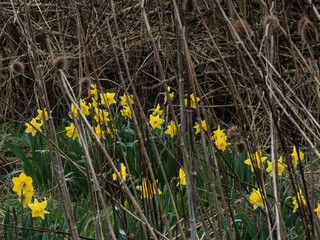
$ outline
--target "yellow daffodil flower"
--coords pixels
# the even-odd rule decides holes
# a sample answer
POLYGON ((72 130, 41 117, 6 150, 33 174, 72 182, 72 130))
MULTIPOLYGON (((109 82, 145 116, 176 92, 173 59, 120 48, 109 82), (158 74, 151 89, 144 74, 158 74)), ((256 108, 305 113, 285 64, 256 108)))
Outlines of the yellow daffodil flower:
MULTIPOLYGON (((197 124, 193 127, 196 129, 195 135, 196 133, 196 135, 200 133, 200 127, 199 123, 195 123, 197 124)), ((207 131, 207 126, 205 120, 202 120, 201 123, 202 127, 204 131, 207 131)))
POLYGON ((102 136, 103 139, 106 139, 105 135, 105 131, 102 130, 100 124, 98 124, 97 127, 94 128, 96 134, 98 139, 100 140, 102 136))
POLYGON ((244 161, 244 163, 251 166, 252 173, 253 171, 254 173, 254 167, 256 167, 260 169, 261 169, 261 166, 263 169, 263 162, 268 158, 266 157, 262 157, 261 152, 262 151, 259 151, 252 155, 250 154, 248 159, 244 161))
POLYGON ((253 191, 250 195, 249 198, 251 205, 252 203, 255 211, 259 206, 261 207, 264 207, 263 199, 262 196, 261 191, 262 190, 258 189, 259 190, 253 189, 253 191))
POLYGON ((68 131, 66 133, 67 137, 72 138, 73 140, 77 137, 79 137, 79 136, 77 128, 76 129, 73 123, 71 123, 70 126, 64 128, 68 131))
POLYGON ((174 121, 171 121, 167 128, 167 131, 166 129, 165 134, 170 135, 172 139, 177 133, 177 129, 175 124, 174 121))
MULTIPOLYGON (((137 186, 136 189, 138 189, 141 193, 141 198, 152 198, 155 193, 156 195, 156 190, 154 185, 148 180, 144 178, 142 180, 142 185, 137 186)), ((158 193, 159 195, 163 193, 158 188, 158 193)))
POLYGON ((24 209, 31 201, 34 193, 34 188, 32 184, 33 181, 31 177, 25 175, 25 173, 22 173, 18 176, 20 177, 15 177, 11 180, 14 184, 13 191, 16 192, 19 197, 19 202, 21 202, 21 193, 22 191, 23 205, 24 209))
MULTIPOLYGON (((293 152, 291 154, 292 160, 294 164, 294 166, 296 166, 298 162, 298 155, 295 145, 293 148, 293 152)), ((304 154, 303 152, 299 150, 299 156, 301 161, 305 160, 304 159, 304 154)))
POLYGON ((153 115, 157 115, 157 114, 161 116, 163 114, 163 110, 160 109, 160 105, 158 103, 157 107, 153 110, 153 115))
MULTIPOLYGON (((278 176, 281 176, 283 172, 285 169, 286 165, 282 163, 282 156, 280 156, 280 158, 278 160, 278 176)), ((273 176, 272 163, 273 162, 267 161, 268 165, 268 168, 266 170, 267 172, 271 172, 270 176, 272 177, 273 176)))
POLYGON ((184 170, 181 168, 180 167, 179 174, 179 179, 177 185, 178 186, 182 187, 183 184, 185 187, 186 183, 186 176, 184 170))
POLYGON ((47 201, 42 201, 44 202, 39 203, 37 199, 35 197, 33 204, 28 204, 29 207, 32 211, 32 216, 33 218, 38 217, 42 217, 40 218, 44 219, 44 214, 48 214, 49 212, 45 210, 45 209, 47 205, 47 201))
POLYGON ((217 130, 213 132, 212 140, 216 141, 216 140, 220 138, 224 138, 228 136, 224 133, 224 129, 222 130, 220 129, 220 125, 219 125, 217 130))
POLYGON ((103 105, 107 105, 109 106, 116 102, 114 98, 115 97, 115 93, 110 93, 108 92, 104 94, 100 93, 101 103, 103 105))
POLYGON ((300 205, 302 205, 306 206, 306 201, 302 194, 301 188, 297 194, 297 198, 295 195, 293 198, 293 203, 294 207, 293 212, 294 214, 299 207, 299 204, 300 202, 300 205), (298 204, 298 200, 299 202, 298 204))
POLYGON ((38 123, 34 117, 31 121, 31 124, 27 123, 24 124, 27 126, 27 130, 26 128, 25 133, 32 133, 33 138, 39 130, 39 132, 42 132, 41 126, 43 125, 43 122, 38 123))
POLYGON ((73 118, 73 117, 71 113, 72 111, 74 115, 77 119, 78 117, 78 111, 75 107, 73 103, 71 105, 71 112, 68 113, 68 115, 72 120, 73 118))
MULTIPOLYGON (((196 109, 196 102, 199 102, 200 100, 201 99, 197 97, 195 101, 195 98, 193 92, 190 96, 190 107, 194 109, 196 109)), ((188 106, 187 103, 188 105, 188 98, 185 98, 185 105, 188 106)))
POLYGON ((104 123, 106 124, 108 124, 106 123, 110 121, 108 117, 109 115, 110 114, 106 111, 101 109, 95 108, 95 111, 96 115, 94 117, 95 121, 100 124, 104 123))
POLYGON ((84 116, 88 116, 90 114, 89 109, 89 107, 83 99, 80 99, 80 106, 81 112, 82 112, 84 116))
POLYGON ((161 125, 165 120, 160 118, 159 114, 158 116, 157 114, 156 116, 150 115, 150 120, 149 122, 153 129, 157 128, 162 129, 161 125))
MULTIPOLYGON (((128 175, 126 172, 126 168, 124 164, 122 163, 121 162, 121 167, 120 172, 117 173, 122 177, 122 178, 125 182, 128 175)), ((114 181, 118 178, 117 177, 116 173, 113 173, 112 177, 114 181)))
POLYGON ((37 110, 38 114, 38 117, 37 115, 36 120, 40 120, 38 121, 43 122, 43 111, 45 115, 45 120, 48 121, 48 113, 45 107, 44 110, 44 111, 40 109, 37 110))
POLYGON ((125 117, 125 118, 130 117, 128 118, 132 119, 132 115, 131 110, 129 106, 124 106, 122 110, 121 111, 121 115, 125 117))
POLYGON ((126 97, 125 93, 123 96, 120 96, 121 101, 120 105, 124 106, 128 106, 128 99, 129 97, 131 104, 134 104, 133 97, 133 95, 128 96, 128 98, 126 97))
POLYGON ((230 145, 230 143, 228 143, 226 139, 227 139, 227 136, 223 137, 221 137, 216 140, 215 141, 214 143, 219 150, 224 151, 225 151, 226 147, 230 145))
MULTIPOLYGON (((170 99, 173 100, 174 96, 174 92, 172 92, 170 93, 171 88, 169 87, 167 87, 167 91, 168 89, 170 99)), ((165 91, 164 93, 164 104, 166 104, 167 100, 167 95, 165 91)))
POLYGON ((98 99, 98 91, 96 85, 97 84, 91 84, 90 88, 88 90, 88 94, 89 96, 93 96, 93 98, 96 102, 98 99))

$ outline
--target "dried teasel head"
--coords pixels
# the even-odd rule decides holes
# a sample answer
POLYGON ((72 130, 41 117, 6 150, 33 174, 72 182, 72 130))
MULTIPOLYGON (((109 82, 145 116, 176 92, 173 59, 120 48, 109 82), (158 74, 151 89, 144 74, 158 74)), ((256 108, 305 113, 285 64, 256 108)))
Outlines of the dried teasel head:
POLYGON ((238 138, 240 133, 239 132, 239 128, 237 126, 234 126, 230 127, 227 131, 227 138, 231 141, 233 141, 238 138))
POLYGON ((67 66, 67 60, 65 56, 59 56, 61 57, 57 57, 54 61, 53 64, 56 69, 60 69, 62 70, 66 68, 67 66))
POLYGON ((15 62, 12 62, 11 66, 11 70, 16 73, 23 73, 24 71, 24 64, 21 62, 17 60, 13 61, 15 62))
POLYGON ((82 78, 79 83, 80 83, 82 89, 86 89, 90 87, 91 83, 91 81, 90 77, 86 76, 87 77, 82 78))
POLYGON ((182 6, 182 10, 186 12, 192 12, 196 10, 197 6, 197 0, 184 0, 182 6))
POLYGON ((233 23, 234 27, 238 34, 241 39, 245 39, 247 35, 247 33, 250 35, 252 35, 252 31, 250 26, 246 20, 242 19, 241 20, 239 19, 240 20, 235 20, 233 23))
POLYGON ((269 23, 272 27, 277 28, 280 26, 279 20, 277 16, 272 14, 273 15, 269 15, 265 18, 264 23, 265 28, 269 23))
POLYGON ((244 153, 246 150, 246 145, 244 141, 242 140, 241 140, 237 143, 236 144, 236 151, 239 153, 244 153))
POLYGON ((313 44, 317 42, 318 40, 318 34, 317 30, 312 22, 305 16, 303 16, 300 20, 298 26, 298 32, 300 33, 303 43, 309 44, 313 44))

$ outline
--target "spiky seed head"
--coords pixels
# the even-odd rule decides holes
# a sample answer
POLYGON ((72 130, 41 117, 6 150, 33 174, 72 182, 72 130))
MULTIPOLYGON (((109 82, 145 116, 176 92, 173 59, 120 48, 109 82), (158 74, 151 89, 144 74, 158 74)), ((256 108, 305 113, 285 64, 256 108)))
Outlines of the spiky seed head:
POLYGON ((23 73, 24 71, 24 64, 21 62, 17 60, 15 60, 11 65, 11 70, 16 73, 23 73))
POLYGON ((182 10, 186 12, 192 12, 196 10, 197 6, 197 0, 184 0, 182 6, 182 10))
POLYGON ((53 64, 56 69, 60 69, 62 70, 66 68, 67 66, 67 60, 65 56, 59 56, 61 57, 57 57, 54 61, 53 64))
POLYGON ((298 32, 300 33, 303 43, 309 44, 313 44, 317 42, 318 40, 318 34, 317 30, 312 22, 305 16, 303 16, 300 20, 298 26, 298 32))
POLYGON ((239 129, 238 127, 234 125, 235 126, 230 127, 227 131, 227 136, 230 141, 234 141, 237 137, 238 139, 239 133, 239 129))
POLYGON ((246 20, 244 19, 239 20, 241 19, 237 20, 235 20, 233 24, 235 29, 236 30, 238 34, 241 39, 245 39, 247 35, 247 33, 246 33, 247 31, 249 35, 252 35, 252 31, 250 26, 246 20))
POLYGON ((236 149, 238 153, 244 153, 246 150, 246 145, 244 141, 242 140, 241 140, 237 143, 236 144, 236 149))
POLYGON ((85 77, 80 80, 80 86, 81 84, 82 89, 86 89, 87 88, 91 85, 91 81, 90 77, 87 76, 85 77))
POLYGON ((277 16, 272 14, 273 15, 268 15, 265 19, 264 24, 266 27, 269 23, 272 27, 277 28, 280 26, 278 17, 277 16))

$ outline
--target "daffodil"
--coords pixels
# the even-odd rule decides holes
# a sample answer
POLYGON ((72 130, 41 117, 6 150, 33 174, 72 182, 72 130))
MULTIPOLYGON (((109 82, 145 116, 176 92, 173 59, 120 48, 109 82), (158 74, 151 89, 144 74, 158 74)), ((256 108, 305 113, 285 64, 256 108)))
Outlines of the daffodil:
MULTIPOLYGON (((128 175, 126 172, 126 168, 124 164, 122 163, 121 162, 121 167, 120 172, 117 173, 122 177, 122 178, 125 182, 128 175)), ((114 181, 118 178, 117 177, 116 173, 113 173, 112 177, 114 181)))
MULTIPOLYGON (((173 100, 174 94, 174 92, 172 92, 170 93, 171 88, 169 87, 167 87, 167 91, 168 89, 170 99, 173 100)), ((164 104, 166 104, 167 100, 167 95, 165 91, 164 93, 164 104)))
POLYGON ((126 95, 125 94, 122 96, 120 96, 121 101, 120 105, 124 106, 128 106, 128 98, 130 99, 131 104, 134 104, 133 97, 133 95, 129 95, 127 99, 126 95))
POLYGON ((108 117, 109 115, 110 114, 106 111, 98 108, 95 108, 95 114, 94 118, 96 122, 100 124, 101 124, 103 123, 108 124, 106 123, 110 121, 108 117))
POLYGON ((170 135, 172 139, 177 133, 177 128, 174 122, 175 121, 171 121, 167 128, 167 131, 166 129, 165 134, 170 135))
POLYGON ((98 103, 93 97, 92 102, 92 103, 89 102, 88 104, 89 108, 94 108, 94 109, 98 108, 98 103))
POLYGON ((96 102, 98 99, 98 91, 96 85, 97 84, 91 84, 90 88, 88 90, 88 94, 89 96, 93 96, 93 98, 96 102))
POLYGON ((158 103, 157 107, 153 110, 153 115, 160 115, 160 117, 163 113, 163 110, 160 109, 160 105, 158 103))
POLYGON ((88 116, 90 114, 89 109, 89 107, 83 99, 80 99, 80 106, 81 112, 85 115, 83 116, 88 116))
POLYGON ((100 93, 101 103, 101 104, 110 106, 111 105, 114 103, 116 103, 115 98, 114 100, 115 94, 116 93, 110 93, 108 92, 104 94, 100 93))
MULTIPOLYGON (((190 96, 190 107, 194 109, 196 109, 196 102, 199 102, 200 100, 201 99, 197 97, 195 100, 195 98, 193 92, 190 96)), ((185 105, 188 106, 188 98, 185 98, 185 105)))
MULTIPOLYGON (((156 190, 154 185, 148 180, 144 178, 142 180, 142 185, 137 186, 136 189, 138 189, 141 193, 141 198, 152 198, 155 193, 156 195, 156 190)), ((159 195, 162 194, 162 193, 158 187, 158 193, 159 195)))
POLYGON ((36 120, 38 120, 42 122, 44 121, 43 118, 43 112, 45 115, 45 120, 48 121, 48 113, 45 107, 44 110, 44 111, 40 109, 37 110, 38 114, 38 117, 37 115, 36 120))
POLYGON ((33 138, 35 136, 37 132, 42 132, 41 126, 43 125, 43 122, 38 123, 36 120, 36 118, 34 118, 31 120, 31 124, 27 123, 24 124, 28 127, 27 128, 25 131, 27 133, 32 133, 33 138))
POLYGON ((304 159, 304 154, 299 148, 299 156, 298 158, 298 153, 295 146, 293 148, 293 152, 291 154, 292 160, 295 166, 297 165, 299 157, 300 157, 300 160, 303 161, 304 159))
POLYGON ((125 118, 130 117, 128 118, 132 119, 132 115, 131 110, 129 106, 124 106, 122 110, 121 111, 121 115, 125 117, 125 118))
POLYGON ((77 119, 78 117, 78 111, 73 103, 71 105, 71 112, 68 113, 68 115, 72 120, 73 118, 73 117, 71 113, 72 111, 74 115, 77 119))
POLYGON ((228 143, 226 139, 227 139, 227 136, 223 137, 221 137, 216 140, 215 141, 214 143, 219 150, 224 151, 225 151, 226 147, 230 145, 230 143, 228 143))
POLYGON ((249 198, 251 205, 252 203, 255 211, 259 206, 261 207, 264 207, 263 199, 262 196, 261 191, 262 190, 258 189, 259 190, 253 189, 253 191, 250 195, 249 198))
POLYGON ((180 167, 179 174, 179 179, 177 185, 178 186, 182 187, 183 184, 185 187, 186 183, 186 176, 184 170, 181 168, 180 167))
POLYGON ((102 130, 100 124, 98 124, 97 127, 94 128, 96 134, 98 139, 100 140, 102 136, 103 139, 106 139, 105 135, 105 131, 102 130))
MULTIPOLYGON (((278 160, 278 176, 281 176, 283 172, 285 169, 286 165, 282 163, 282 156, 280 156, 280 158, 278 160)), ((268 168, 266 170, 267 172, 271 172, 270 176, 272 177, 273 176, 272 163, 273 162, 267 161, 268 165, 268 168)))
MULTIPOLYGON (((196 135, 200 133, 200 127, 199 123, 195 123, 197 124, 193 127, 196 129, 195 135, 196 133, 196 135)), ((202 127, 204 131, 207 131, 207 126, 205 120, 202 120, 201 123, 202 127)))
POLYGON ((266 157, 262 157, 262 155, 261 151, 259 151, 254 154, 250 154, 248 159, 244 161, 244 163, 251 166, 251 169, 253 173, 254 171, 254 167, 256 167, 260 169, 263 168, 263 162, 268 158, 266 157))
POLYGON ((301 188, 297 194, 297 198, 296 196, 294 197, 293 198, 293 203, 294 207, 293 212, 294 214, 299 207, 299 204, 300 202, 300 205, 302 205, 306 206, 306 201, 303 196, 302 193, 301 188), (299 202, 298 204, 298 200, 299 202))
POLYGON ((32 216, 33 218, 38 217, 42 217, 40 218, 44 219, 44 215, 49 213, 49 212, 45 210, 45 209, 47 205, 47 201, 42 201, 44 202, 39 203, 37 199, 35 197, 33 205, 32 203, 28 204, 28 206, 32 211, 32 216))
POLYGON ((21 202, 21 198, 24 200, 23 201, 23 207, 25 208, 31 201, 34 193, 34 189, 33 184, 32 186, 33 181, 31 177, 25 175, 25 173, 22 173, 18 176, 20 177, 15 177, 11 180, 14 184, 13 191, 16 192, 19 197, 19 202, 21 202), (22 193, 22 197, 21 197, 21 193, 22 193))
POLYGON ((228 136, 224 133, 224 129, 222 130, 220 129, 220 125, 219 125, 217 130, 212 133, 214 133, 212 137, 212 140, 216 140, 215 141, 220 138, 224 138, 228 136))
POLYGON ((165 120, 160 118, 159 114, 158 116, 157 114, 156 116, 150 115, 150 120, 149 122, 153 129, 157 128, 162 129, 161 125, 165 120))
POLYGON ((75 125, 72 123, 71 122, 70 126, 64 128, 68 131, 66 133, 67 137, 72 138, 73 140, 77 137, 79 137, 78 131, 76 127, 75 129, 75 125))
POLYGON ((319 220, 320 220, 320 205, 318 202, 317 207, 317 208, 313 210, 316 212, 316 213, 319 220))

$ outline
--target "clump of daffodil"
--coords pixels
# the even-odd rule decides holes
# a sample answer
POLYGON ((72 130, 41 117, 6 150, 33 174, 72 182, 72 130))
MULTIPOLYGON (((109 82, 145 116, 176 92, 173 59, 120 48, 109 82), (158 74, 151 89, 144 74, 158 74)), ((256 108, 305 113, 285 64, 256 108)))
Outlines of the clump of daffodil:
MULTIPOLYGON (((171 88, 168 86, 167 89, 168 90, 170 99, 173 100, 174 96, 174 92, 172 92, 170 93, 171 88)), ((164 104, 166 104, 167 100, 167 96, 166 92, 162 93, 164 94, 164 104)))
POLYGON ((175 121, 171 121, 167 128, 167 131, 166 129, 165 134, 170 135, 172 139, 177 133, 177 128, 174 122, 175 121))
POLYGON ((124 106, 128 106, 128 99, 129 97, 131 104, 134 104, 133 97, 133 95, 129 95, 128 97, 127 99, 127 96, 124 94, 125 95, 121 96, 120 97, 121 100, 120 105, 124 106))
POLYGON ((224 132, 224 128, 223 130, 220 129, 220 125, 219 125, 217 130, 213 132, 212 140, 213 140, 215 145, 219 150, 224 151, 228 145, 230 145, 231 144, 227 142, 227 136, 224 132))
MULTIPOLYGON (((282 163, 282 156, 280 156, 280 158, 278 160, 278 176, 281 176, 283 172, 285 169, 286 165, 282 163)), ((270 176, 272 177, 273 176, 272 163, 273 162, 267 161, 268 165, 268 168, 266 170, 267 172, 271 172, 270 176)))
POLYGON ((25 207, 31 202, 34 192, 34 188, 32 184, 33 183, 33 179, 30 177, 25 175, 25 173, 21 173, 18 177, 14 177, 12 180, 13 184, 14 184, 13 191, 16 192, 19 197, 19 201, 21 202, 21 195, 22 193, 23 203, 23 207, 25 207))
POLYGON ((47 205, 47 201, 42 201, 44 202, 39 203, 37 199, 35 197, 33 205, 32 203, 28 204, 28 206, 32 211, 32 216, 33 218, 38 217, 42 217, 40 218, 44 219, 44 214, 48 214, 49 212, 45 210, 45 209, 47 205))
POLYGON ((249 198, 251 205, 252 203, 255 211, 259 206, 261 207, 264 207, 263 199, 262 196, 261 191, 262 190, 258 189, 259 190, 253 189, 253 191, 250 195, 249 198))
MULTIPOLYGON (((136 189, 138 189, 141 193, 141 199, 144 198, 152 198, 155 193, 156 195, 156 190, 154 185, 148 180, 145 178, 143 178, 142 181, 142 185, 137 186, 136 189)), ((158 187, 158 193, 159 195, 162 194, 162 193, 158 187)))
POLYGON ((320 205, 318 202, 317 204, 317 208, 313 210, 316 212, 318 219, 319 221, 320 219, 320 205))
MULTIPOLYGON (((196 124, 193 128, 197 129, 196 130, 195 135, 196 133, 196 135, 200 133, 200 127, 199 123, 196 123, 196 124)), ((207 131, 207 125, 204 119, 203 121, 202 119, 201 124, 201 125, 204 131, 207 131)))
POLYGON ((97 84, 91 84, 89 89, 88 90, 88 95, 91 96, 92 96, 93 100, 97 101, 98 99, 98 91, 96 85, 97 84))
POLYGON ((37 132, 42 132, 41 126, 43 125, 43 122, 38 123, 36 120, 36 118, 33 118, 30 123, 25 123, 26 127, 27 125, 27 130, 26 128, 25 133, 31 133, 33 137, 35 136, 37 132))
MULTIPOLYGON (((121 162, 120 172, 117 173, 122 177, 122 178, 125 182, 128 175, 126 172, 126 168, 124 164, 122 163, 121 162)), ((113 173, 112 177, 114 181, 118 178, 117 177, 116 173, 113 173)))
MULTIPOLYGON (((196 102, 199 102, 200 100, 201 99, 197 97, 196 100, 194 95, 193 92, 190 96, 190 107, 194 109, 196 109, 196 102)), ((188 106, 188 98, 185 98, 185 105, 188 106)))
POLYGON ((293 198, 293 203, 294 207, 293 212, 294 214, 299 207, 299 204, 302 205, 306 206, 306 201, 302 194, 301 188, 297 194, 297 198, 295 195, 293 198))
POLYGON ((299 148, 299 155, 298 157, 298 153, 295 146, 293 148, 293 152, 291 154, 292 160, 294 164, 294 166, 296 166, 298 162, 299 157, 302 162, 304 159, 304 154, 299 148))
POLYGON ((128 118, 132 119, 132 115, 131 110, 129 106, 124 106, 122 110, 121 111, 121 115, 125 117, 125 118, 130 117, 128 118))
POLYGON ((244 161, 244 163, 251 166, 251 169, 253 173, 254 171, 254 167, 259 168, 259 169, 263 168, 263 162, 268 158, 266 157, 262 157, 262 155, 261 151, 257 152, 254 154, 249 154, 249 158, 244 161))
POLYGON ((179 176, 177 186, 180 186, 181 187, 186 185, 186 176, 184 171, 181 167, 179 171, 179 176))
POLYGON ((107 126, 107 122, 109 122, 110 121, 108 117, 109 115, 110 114, 106 111, 98 108, 95 108, 95 114, 94 118, 96 122, 100 124, 105 123, 107 126))
POLYGON ((160 109, 160 104, 157 104, 157 107, 154 109, 152 114, 155 115, 160 115, 160 117, 163 113, 163 110, 160 109))
POLYGON ((102 105, 106 105, 110 106, 115 103, 116 103, 115 98, 114 100, 115 94, 116 93, 110 93, 108 92, 103 94, 101 93, 100 92, 101 103, 102 105))
POLYGON ((71 122, 70 126, 64 128, 68 131, 66 133, 67 137, 72 138, 73 140, 77 137, 79 137, 78 131, 73 122, 72 124, 71 122))
POLYGON ((157 115, 156 116, 150 115, 150 120, 149 122, 153 129, 160 128, 158 129, 162 129, 161 125, 165 120, 160 118, 160 117, 161 116, 157 115))
POLYGON ((45 120, 48 121, 48 113, 45 107, 44 110, 39 109, 37 110, 38 114, 38 117, 37 115, 36 120, 39 120, 40 122, 44 122, 43 117, 43 113, 45 116, 45 120))

